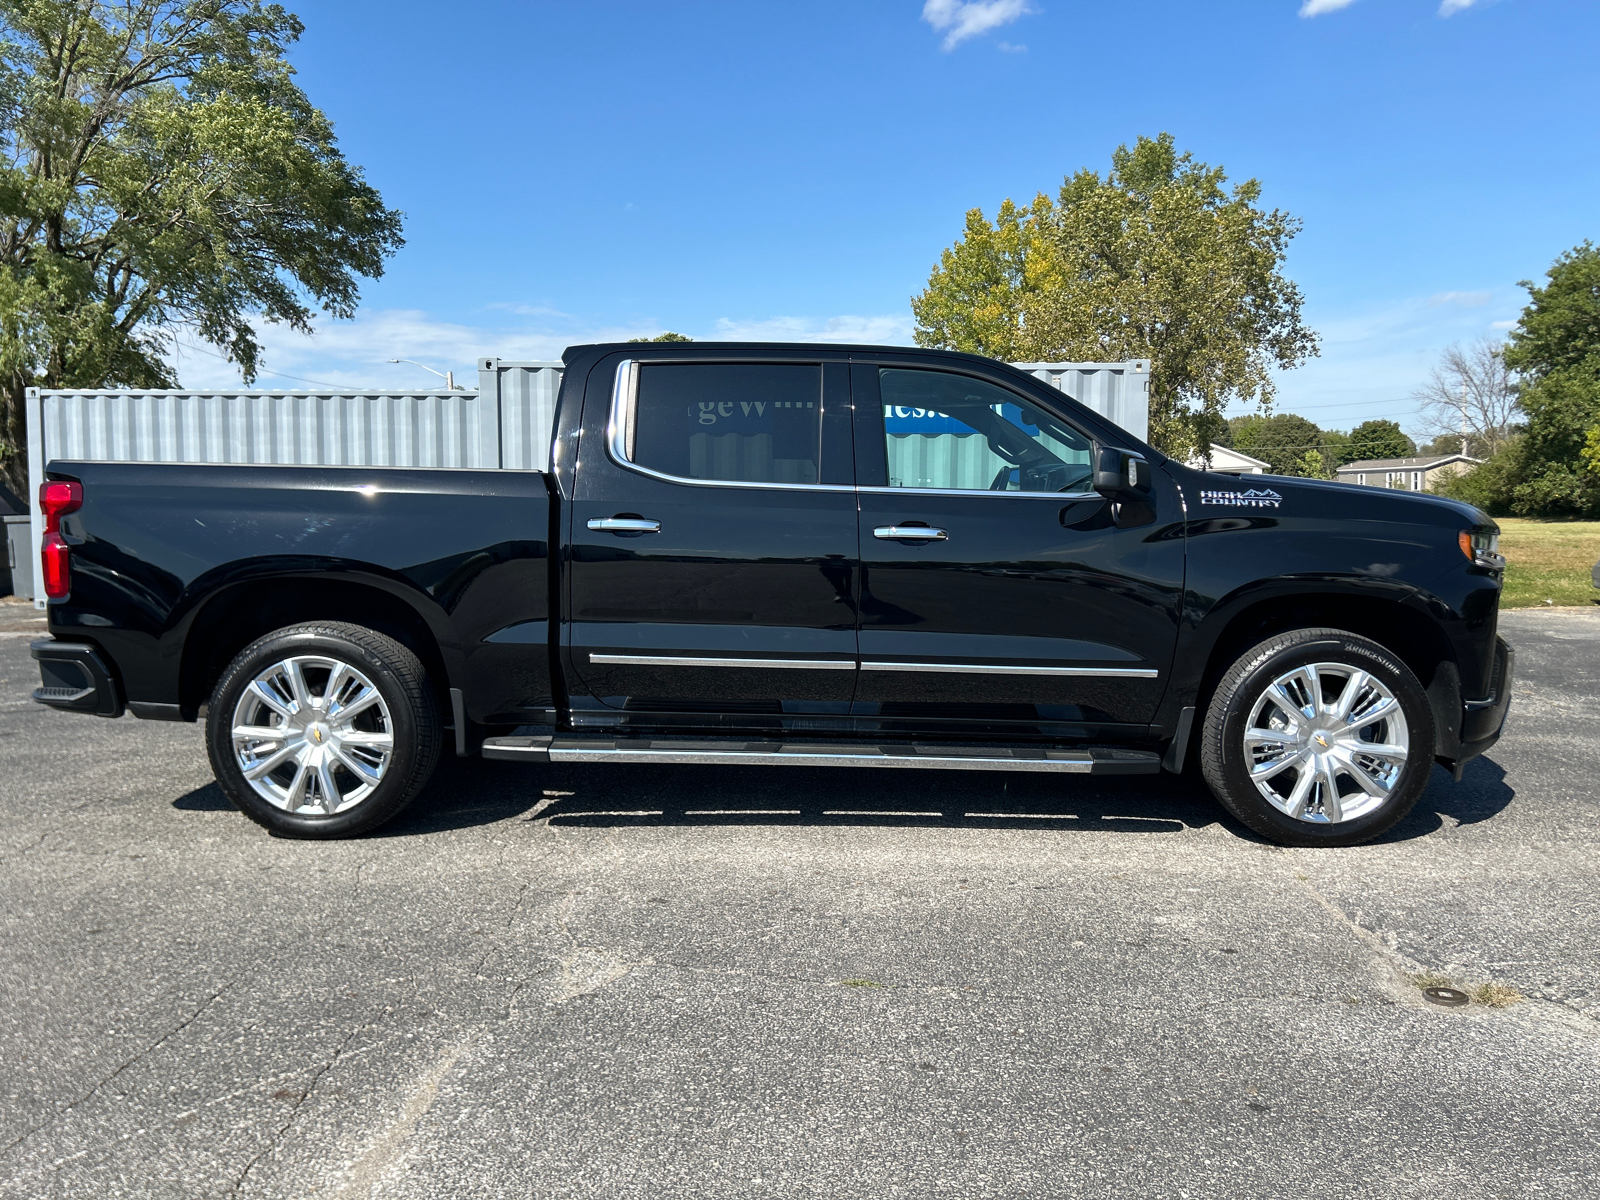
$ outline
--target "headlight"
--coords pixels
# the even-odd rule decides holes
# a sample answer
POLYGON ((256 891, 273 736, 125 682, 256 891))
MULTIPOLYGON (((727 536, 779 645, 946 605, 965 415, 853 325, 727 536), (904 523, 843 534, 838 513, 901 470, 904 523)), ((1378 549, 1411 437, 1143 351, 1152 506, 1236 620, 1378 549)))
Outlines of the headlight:
POLYGON ((1458 537, 1458 544, 1464 556, 1476 566, 1494 570, 1504 569, 1505 559, 1498 552, 1498 533, 1485 533, 1462 530, 1458 537))

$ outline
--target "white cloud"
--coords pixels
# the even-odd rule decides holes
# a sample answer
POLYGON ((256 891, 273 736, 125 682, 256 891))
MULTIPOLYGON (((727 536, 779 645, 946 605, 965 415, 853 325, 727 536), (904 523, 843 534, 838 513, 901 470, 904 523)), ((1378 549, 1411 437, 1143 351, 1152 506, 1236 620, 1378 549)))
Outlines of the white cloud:
POLYGON ((1427 304, 1431 307, 1446 305, 1459 305, 1463 307, 1480 307, 1488 303, 1492 297, 1491 291, 1448 291, 1435 294, 1427 299, 1427 304))
MULTIPOLYGON (((257 335, 264 349, 257 387, 343 386, 429 388, 443 383, 413 365, 386 363, 387 358, 412 358, 440 371, 454 371, 458 385, 476 386, 475 360, 481 356, 538 361, 557 360, 566 345, 625 339, 660 332, 652 323, 589 326, 550 310, 534 309, 525 314, 507 306, 512 316, 537 315, 547 318, 536 324, 504 324, 504 315, 494 325, 472 326, 437 319, 424 311, 396 309, 364 311, 351 321, 323 321, 310 336, 274 324, 261 327, 257 335)), ((237 368, 221 359, 214 348, 181 337, 173 359, 184 387, 242 387, 237 368)))
MULTIPOLYGON (((387 363, 390 358, 413 359, 439 371, 453 371, 458 385, 476 386, 476 360, 487 355, 515 361, 556 361, 566 346, 655 335, 667 328, 653 318, 627 323, 589 322, 544 305, 495 305, 487 312, 492 323, 473 325, 441 320, 421 310, 366 310, 350 321, 326 321, 310 336, 268 324, 258 332, 264 351, 257 387, 433 388, 443 382, 413 365, 387 363)), ((678 325, 676 330, 701 339, 818 342, 872 344, 910 344, 912 325, 909 314, 900 316, 809 318, 719 319, 709 331, 678 325)), ((238 370, 210 346, 181 336, 171 357, 184 388, 236 388, 242 386, 238 370)))
POLYGON ((1300 18, 1309 18, 1340 10, 1352 4, 1355 0, 1305 0, 1299 11, 1300 18))
POLYGON ((1447 18, 1459 12, 1475 6, 1476 0, 1442 0, 1437 15, 1442 18, 1447 18))
MULTIPOLYGON (((1008 24, 1033 11, 1027 0, 926 0, 921 17, 937 31, 946 33, 941 47, 948 52, 963 41, 1008 24)), ((1326 0, 1308 0, 1308 2, 1326 2, 1326 0)))

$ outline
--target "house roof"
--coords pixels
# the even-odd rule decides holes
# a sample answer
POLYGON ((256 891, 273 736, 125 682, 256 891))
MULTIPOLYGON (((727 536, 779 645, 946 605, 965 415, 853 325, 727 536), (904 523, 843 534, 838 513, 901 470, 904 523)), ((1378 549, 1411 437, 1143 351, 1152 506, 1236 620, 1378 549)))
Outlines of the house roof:
POLYGON ((1379 471, 1426 470, 1457 461, 1478 465, 1482 460, 1458 453, 1453 454, 1357 461, 1338 468, 1337 474, 1379 471))

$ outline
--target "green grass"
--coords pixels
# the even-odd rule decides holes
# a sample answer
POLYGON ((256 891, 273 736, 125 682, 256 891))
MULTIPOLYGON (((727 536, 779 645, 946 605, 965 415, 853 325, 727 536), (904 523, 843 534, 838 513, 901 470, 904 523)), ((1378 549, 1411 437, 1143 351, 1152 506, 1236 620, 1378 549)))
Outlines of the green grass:
POLYGON ((1499 982, 1485 982, 1472 988, 1469 993, 1472 1000, 1479 1004, 1494 1008, 1505 1008, 1513 1006, 1524 998, 1519 990, 1513 986, 1499 982))
POLYGON ((1592 586, 1591 571, 1600 556, 1600 521, 1541 521, 1513 518, 1497 518, 1501 531, 1500 550, 1508 560, 1501 608, 1545 607, 1547 600, 1558 606, 1589 605, 1600 599, 1600 592, 1592 586))

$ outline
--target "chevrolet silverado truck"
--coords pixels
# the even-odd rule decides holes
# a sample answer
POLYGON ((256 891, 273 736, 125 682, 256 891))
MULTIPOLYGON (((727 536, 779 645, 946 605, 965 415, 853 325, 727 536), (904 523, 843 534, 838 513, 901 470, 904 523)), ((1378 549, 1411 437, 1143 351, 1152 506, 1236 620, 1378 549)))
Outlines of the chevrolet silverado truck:
POLYGON ((1495 525, 1476 509, 1444 498, 1306 479, 1212 474, 1172 460, 1026 372, 975 355, 904 348, 695 343, 681 346, 595 345, 568 349, 546 471, 49 462, 40 491, 50 638, 34 643, 42 705, 100 716, 203 722, 216 780, 244 815, 277 832, 314 839, 358 835, 392 818, 422 789, 443 751, 530 763, 656 763, 1133 774, 1198 770, 1223 806, 1258 834, 1287 845, 1351 845, 1387 831, 1413 807, 1436 763, 1455 773, 1497 741, 1508 709, 1514 655, 1495 630, 1503 572, 1495 525))

